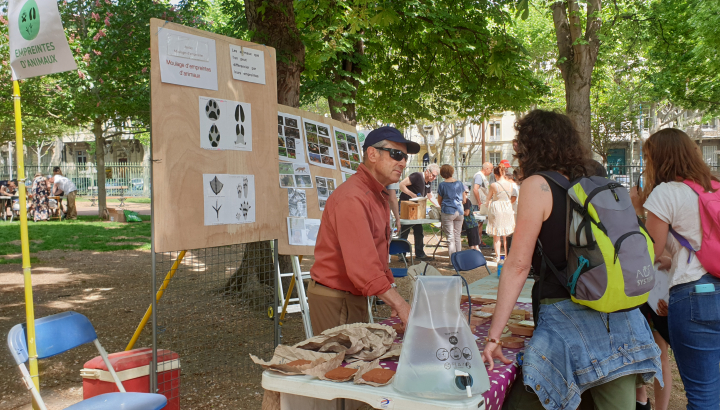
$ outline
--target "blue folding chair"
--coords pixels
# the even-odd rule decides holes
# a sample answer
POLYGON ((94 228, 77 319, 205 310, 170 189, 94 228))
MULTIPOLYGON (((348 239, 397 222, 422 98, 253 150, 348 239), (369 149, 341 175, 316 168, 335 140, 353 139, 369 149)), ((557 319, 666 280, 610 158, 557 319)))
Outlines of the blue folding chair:
POLYGON ((462 271, 467 271, 476 269, 484 265, 490 275, 490 272, 485 259, 482 253, 473 249, 466 249, 468 250, 453 253, 451 256, 451 262, 456 272, 456 274, 462 278, 467 291, 469 304, 468 317, 468 324, 471 320, 472 308, 472 302, 468 285, 466 279, 459 273, 462 271))
POLYGON ((467 271, 476 269, 482 266, 485 266, 489 274, 491 274, 487 265, 487 262, 482 253, 473 249, 469 249, 464 251, 456 252, 451 255, 451 262, 457 274, 458 274, 462 271, 467 271))
MULTIPOLYGON (((107 353, 100 344, 92 324, 85 316, 75 312, 64 312, 39 319, 35 321, 36 344, 38 359, 49 358, 79 346, 90 342, 94 343, 117 386, 121 393, 106 393, 83 401, 66 408, 66 410, 89 410, 93 409, 116 410, 158 410, 166 407, 167 401, 165 395, 148 393, 127 393, 110 362, 107 353)), ((11 329, 8 335, 8 347, 21 372, 24 383, 30 391, 35 402, 41 410, 47 410, 46 406, 34 384, 25 364, 29 360, 26 335, 26 325, 18 324, 11 329)))
POLYGON ((405 264, 405 268, 391 268, 394 277, 398 278, 401 277, 406 277, 408 273, 408 265, 407 260, 405 256, 406 252, 410 254, 411 262, 411 266, 413 263, 412 247, 408 240, 402 239, 392 239, 390 243, 389 250, 389 255, 399 255, 405 264))

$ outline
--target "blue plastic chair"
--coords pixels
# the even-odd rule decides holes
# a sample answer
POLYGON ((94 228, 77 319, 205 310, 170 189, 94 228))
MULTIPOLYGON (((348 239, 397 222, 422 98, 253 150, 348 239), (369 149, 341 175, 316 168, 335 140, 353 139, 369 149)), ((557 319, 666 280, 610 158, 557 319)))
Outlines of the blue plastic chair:
MULTIPOLYGON (((103 394, 83 401, 66 408, 66 410, 88 410, 93 409, 116 410, 158 410, 164 408, 167 403, 167 399, 164 395, 147 393, 127 393, 110 362, 107 353, 100 344, 92 324, 85 316, 75 312, 65 312, 35 320, 36 344, 38 359, 49 358, 84 344, 93 342, 98 350, 120 392, 103 394)), ((24 383, 28 387, 37 406, 42 410, 47 410, 46 406, 34 384, 25 365, 29 358, 27 345, 26 328, 25 324, 18 324, 11 329, 8 335, 8 346, 13 358, 20 370, 24 383)))
POLYGON ((404 255, 409 252, 411 259, 411 266, 413 263, 412 247, 408 240, 402 239, 392 239, 390 243, 389 250, 389 255, 399 255, 403 260, 405 264, 405 268, 391 268, 394 277, 398 278, 402 277, 406 277, 408 273, 408 265, 406 257, 404 255))
POLYGON ((473 249, 469 249, 464 251, 456 252, 451 255, 451 262, 457 274, 458 274, 462 271, 467 271, 476 269, 482 266, 485 266, 489 274, 491 274, 487 265, 487 262, 482 253, 473 249))

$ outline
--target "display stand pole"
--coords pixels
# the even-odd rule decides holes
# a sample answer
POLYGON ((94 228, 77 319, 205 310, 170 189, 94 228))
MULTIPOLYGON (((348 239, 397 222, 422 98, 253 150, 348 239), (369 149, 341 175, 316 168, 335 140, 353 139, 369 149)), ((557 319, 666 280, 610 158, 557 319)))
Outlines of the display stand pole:
MULTIPOLYGON (((16 137, 17 171, 20 208, 20 229, 24 283, 26 319, 26 334, 28 347, 29 365, 29 372, 36 389, 39 391, 39 381, 34 319, 34 310, 32 286, 28 228, 27 219, 26 192, 24 163, 23 152, 24 154, 22 131, 20 90, 18 80, 13 80, 13 91, 16 137)), ((33 401, 33 408, 36 409, 37 405, 33 401)))
POLYGON ((302 273, 298 256, 292 256, 292 261, 294 278, 298 285, 297 287, 301 316, 302 314, 306 338, 310 338, 313 336, 313 332, 309 312, 309 308, 303 282, 302 273))
POLYGON ((304 330, 307 338, 313 337, 312 327, 309 312, 309 308, 303 282, 303 276, 300 265, 303 256, 291 255, 293 273, 281 273, 278 265, 276 268, 276 278, 278 286, 278 296, 283 297, 282 306, 277 308, 281 311, 279 318, 279 326, 283 323, 285 316, 288 312, 300 312, 302 316, 304 330), (297 286, 298 304, 293 306, 293 308, 298 307, 298 310, 290 310, 289 303, 291 298, 292 292, 297 286), (282 281, 283 277, 292 277, 286 294, 283 294, 282 281))

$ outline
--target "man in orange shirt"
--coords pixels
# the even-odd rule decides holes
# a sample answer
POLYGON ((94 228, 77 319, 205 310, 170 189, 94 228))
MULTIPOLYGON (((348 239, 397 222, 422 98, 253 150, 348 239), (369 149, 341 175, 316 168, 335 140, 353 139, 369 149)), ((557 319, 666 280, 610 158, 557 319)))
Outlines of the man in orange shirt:
POLYGON ((308 300, 313 331, 316 335, 327 329, 346 324, 369 321, 367 296, 376 296, 392 307, 392 314, 399 317, 406 325, 410 311, 410 306, 395 289, 392 273, 388 266, 389 243, 390 239, 388 192, 385 187, 400 180, 407 161, 407 154, 416 154, 420 148, 418 144, 405 139, 400 131, 391 127, 381 127, 368 134, 363 146, 363 162, 355 175, 339 186, 329 198, 323 214, 315 248, 315 262, 310 271, 312 279, 308 289, 308 300))

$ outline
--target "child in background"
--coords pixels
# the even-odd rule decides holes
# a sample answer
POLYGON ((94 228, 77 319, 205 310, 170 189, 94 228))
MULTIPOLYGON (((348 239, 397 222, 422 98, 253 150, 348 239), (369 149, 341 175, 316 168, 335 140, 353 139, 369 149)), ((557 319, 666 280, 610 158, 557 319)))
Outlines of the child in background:
POLYGON ((464 212, 464 221, 468 243, 470 249, 474 249, 480 251, 479 245, 480 247, 479 225, 472 212, 471 208, 472 206, 470 200, 465 200, 463 204, 464 212))

